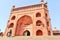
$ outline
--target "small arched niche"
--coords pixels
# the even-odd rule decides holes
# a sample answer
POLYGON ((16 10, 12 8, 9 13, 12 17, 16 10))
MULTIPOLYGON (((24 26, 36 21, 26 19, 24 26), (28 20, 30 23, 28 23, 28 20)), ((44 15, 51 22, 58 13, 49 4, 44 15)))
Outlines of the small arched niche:
POLYGON ((16 17, 14 16, 12 16, 11 20, 15 20, 16 17))
POLYGON ((43 34, 44 33, 40 30, 37 30, 36 33, 37 36, 42 36, 43 34))
POLYGON ((47 22, 47 26, 49 26, 49 22, 47 22))
POLYGON ((51 35, 51 33, 52 32, 48 31, 48 35, 51 35))
POLYGON ((9 26, 9 28, 13 28, 14 24, 12 22, 9 26))
POLYGON ((45 16, 47 17, 48 16, 46 12, 45 16))
POLYGON ((41 17, 41 13, 39 12, 37 12, 36 15, 36 17, 41 17))
POLYGON ((43 23, 39 20, 37 20, 36 25, 37 26, 41 26, 42 24, 43 23))

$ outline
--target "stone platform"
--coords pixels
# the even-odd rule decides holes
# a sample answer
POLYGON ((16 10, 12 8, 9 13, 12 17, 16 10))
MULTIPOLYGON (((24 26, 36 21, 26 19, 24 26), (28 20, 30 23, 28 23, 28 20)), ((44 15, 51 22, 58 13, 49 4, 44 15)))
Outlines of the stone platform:
POLYGON ((60 36, 16 36, 14 37, 0 37, 0 40, 60 40, 60 36))

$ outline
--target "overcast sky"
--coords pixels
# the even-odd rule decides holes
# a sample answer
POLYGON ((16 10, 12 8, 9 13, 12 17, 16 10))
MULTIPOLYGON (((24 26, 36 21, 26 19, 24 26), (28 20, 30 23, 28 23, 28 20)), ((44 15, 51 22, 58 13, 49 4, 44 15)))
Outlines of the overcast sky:
MULTIPOLYGON (((12 6, 15 5, 17 7, 25 6, 30 5, 36 4, 40 4, 40 0, 0 0, 0 27, 1 31, 3 31, 4 32, 7 26, 7 22, 11 11, 12 6)), ((58 31, 60 28, 60 0, 46 0, 48 3, 48 7, 51 20, 52 28, 53 30, 55 26, 58 31)))

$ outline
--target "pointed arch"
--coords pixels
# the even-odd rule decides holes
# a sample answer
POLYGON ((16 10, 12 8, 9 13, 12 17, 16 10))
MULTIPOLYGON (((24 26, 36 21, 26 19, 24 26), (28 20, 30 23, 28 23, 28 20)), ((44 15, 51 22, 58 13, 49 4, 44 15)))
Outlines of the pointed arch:
POLYGON ((40 30, 37 30, 36 33, 37 36, 42 36, 43 34, 44 33, 40 30))
POLYGON ((11 20, 15 20, 16 16, 12 16, 11 20))
POLYGON ((39 13, 36 13, 36 17, 41 17, 41 13, 37 12, 39 13))
POLYGON ((22 16, 20 19, 19 17, 18 23, 19 21, 18 25, 19 23, 22 24, 27 24, 25 25, 30 24, 34 23, 32 22, 32 18, 30 16, 26 15, 22 16))
POLYGON ((42 22, 39 20, 37 20, 36 25, 37 26, 41 26, 42 22))
POLYGON ((51 35, 51 33, 52 32, 48 31, 48 35, 51 35))
POLYGON ((7 27, 9 28, 13 28, 14 24, 15 23, 9 23, 11 24, 7 27))
POLYGON ((8 37, 12 36, 12 29, 10 29, 7 34, 8 37))
POLYGON ((30 32, 27 30, 23 32, 23 36, 30 36, 30 32))
POLYGON ((27 25, 29 25, 33 23, 32 18, 30 16, 27 15, 25 15, 19 18, 17 22, 17 26, 16 26, 16 34, 14 35, 19 36, 19 35, 23 35, 21 33, 24 33, 22 31, 24 31, 23 29, 25 29, 25 27, 27 27, 27 25), (20 30, 20 31, 19 30, 20 30), (19 31, 19 32, 18 32, 19 31))

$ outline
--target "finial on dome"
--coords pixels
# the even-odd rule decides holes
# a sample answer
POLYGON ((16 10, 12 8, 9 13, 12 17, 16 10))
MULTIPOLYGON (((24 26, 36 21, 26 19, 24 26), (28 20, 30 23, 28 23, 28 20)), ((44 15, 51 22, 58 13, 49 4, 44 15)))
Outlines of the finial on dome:
POLYGON ((44 4, 47 4, 47 0, 46 3, 44 4))
POLYGON ((44 0, 41 0, 41 2, 44 2, 44 0))
POLYGON ((14 6, 13 4, 12 9, 15 9, 15 5, 14 6))
POLYGON ((13 5, 13 8, 15 8, 15 5, 13 5))

